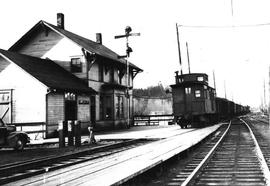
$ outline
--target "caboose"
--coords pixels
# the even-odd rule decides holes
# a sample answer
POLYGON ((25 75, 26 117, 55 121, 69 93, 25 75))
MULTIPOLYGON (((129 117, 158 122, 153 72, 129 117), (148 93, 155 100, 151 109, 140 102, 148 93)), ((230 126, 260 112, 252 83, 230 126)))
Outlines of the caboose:
POLYGON ((176 121, 182 128, 186 128, 189 124, 192 127, 203 127, 212 123, 216 121, 216 114, 215 93, 215 89, 208 85, 208 75, 204 73, 195 73, 183 74, 179 75, 177 70, 175 77, 175 84, 171 86, 172 90, 173 104, 173 113, 176 121))

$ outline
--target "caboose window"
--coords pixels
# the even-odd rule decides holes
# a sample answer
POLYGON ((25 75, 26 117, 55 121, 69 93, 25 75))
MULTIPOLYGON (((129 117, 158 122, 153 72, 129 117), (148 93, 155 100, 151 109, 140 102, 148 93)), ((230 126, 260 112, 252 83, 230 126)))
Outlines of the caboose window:
POLYGON ((189 87, 190 88, 185 88, 185 93, 187 94, 191 94, 191 88, 189 87))
POLYGON ((195 90, 195 97, 201 97, 201 91, 199 90, 195 90))
POLYGON ((204 80, 202 76, 198 76, 200 77, 197 77, 197 81, 203 81, 204 80))

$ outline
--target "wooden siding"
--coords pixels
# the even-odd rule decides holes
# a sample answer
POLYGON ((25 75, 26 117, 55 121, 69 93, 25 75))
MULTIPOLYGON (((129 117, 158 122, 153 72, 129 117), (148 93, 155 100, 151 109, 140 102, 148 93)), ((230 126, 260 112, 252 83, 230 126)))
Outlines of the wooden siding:
POLYGON ((192 113, 195 114, 205 114, 206 110, 205 109, 205 101, 193 101, 192 104, 192 113))
POLYGON ((173 103, 173 114, 177 116, 182 115, 185 111, 185 104, 183 103, 173 103))
POLYGON ((81 57, 82 65, 82 72, 80 73, 73 73, 78 77, 84 79, 86 79, 86 66, 85 59, 82 52, 81 47, 66 38, 64 38, 58 34, 47 29, 47 31, 44 29, 38 29, 32 36, 27 43, 24 43, 24 45, 17 49, 16 53, 17 52, 24 54, 31 55, 29 56, 39 57, 44 59, 48 58, 55 61, 56 63, 64 68, 69 71, 70 71, 70 67, 71 59, 73 56, 79 56, 81 57))
POLYGON ((26 43, 25 43, 19 47, 13 52, 18 52, 24 54, 30 55, 36 57, 41 57, 59 42, 63 37, 58 34, 54 32, 49 29, 44 29, 40 27, 40 28, 35 31, 27 41, 26 39, 26 43))
POLYGON ((88 96, 78 96, 77 103, 78 101, 78 107, 77 105, 78 113, 78 117, 76 118, 82 122, 89 122, 90 120, 90 97, 88 96))
MULTIPOLYGON (((103 82, 100 82, 99 75, 99 67, 98 62, 97 62, 93 64, 89 72, 89 82, 90 84, 92 80, 93 81, 98 82, 102 84, 105 83, 110 83, 119 84, 118 79, 118 72, 117 74, 118 68, 113 67, 110 65, 106 63, 103 63, 103 82), (113 80, 112 82, 111 70, 112 68, 113 70, 113 80)), ((120 84, 126 86, 127 84, 127 78, 125 74, 122 78, 122 83, 120 84)), ((130 86, 133 86, 133 81, 131 73, 130 76, 130 86)), ((102 62, 101 60, 100 62, 102 62)))
POLYGON ((0 89, 13 89, 12 102, 12 122, 18 123, 33 122, 45 122, 46 105, 46 101, 45 97, 47 89, 44 85, 14 64, 11 63, 9 66, 0 73, 0 89))
POLYGON ((63 94, 50 93, 47 97, 47 121, 48 125, 50 125, 59 124, 57 123, 61 120, 64 120, 64 96, 63 94))
POLYGON ((71 58, 75 58, 79 57, 81 59, 82 65, 82 72, 80 73, 72 73, 75 75, 80 78, 85 79, 86 79, 87 75, 86 74, 86 64, 85 59, 82 52, 81 47, 80 47, 71 41, 65 38, 62 39, 57 43, 47 52, 41 57, 44 58, 48 58, 55 61, 56 63, 64 68, 69 71, 71 71, 70 67, 71 63, 71 58))
POLYGON ((64 96, 63 94, 51 93, 47 95, 47 137, 53 136, 56 131, 58 127, 58 123, 59 121, 63 121, 65 119, 64 112, 64 96))
POLYGON ((55 62, 66 70, 69 71, 71 71, 71 67, 70 62, 64 61, 54 60, 54 62, 55 62))
POLYGON ((173 99, 175 103, 182 103, 186 100, 184 100, 185 96, 184 88, 174 88, 172 92, 173 99))
MULTIPOLYGON (((70 72, 70 61, 72 56, 82 56, 82 73, 75 73, 73 74, 82 79, 86 79, 88 75, 88 86, 101 93, 110 94, 114 97, 115 94, 113 93, 114 89, 108 90, 102 90, 101 86, 105 83, 112 83, 110 72, 105 73, 105 68, 107 67, 110 69, 111 63, 104 63, 106 66, 103 71, 104 72, 103 76, 104 82, 103 82, 99 82, 99 73, 98 64, 104 62, 102 59, 98 59, 92 66, 88 73, 86 67, 86 62, 82 53, 81 47, 74 43, 68 39, 61 36, 59 34, 48 29, 39 28, 33 33, 31 35, 28 40, 26 40, 15 50, 18 52, 30 55, 37 57, 46 58, 53 60, 59 65, 70 72)), ((64 120, 64 99, 62 95, 55 95, 49 94, 47 98, 47 105, 45 104, 45 108, 44 115, 48 123, 47 130, 51 133, 57 129, 57 125, 59 120, 64 120), (47 106, 47 113, 45 112, 47 106)), ((83 120, 90 120, 90 108, 86 108, 86 106, 82 106, 78 104, 78 119, 83 120)), ((99 110, 100 112, 99 103, 99 96, 96 96, 96 119, 99 120, 99 110)), ((117 67, 114 67, 113 72, 114 83, 117 83, 118 80, 117 67)), ((127 116, 127 100, 124 96, 124 107, 125 119, 127 116)), ((124 75, 122 79, 122 85, 127 85, 126 76, 124 75)), ((132 76, 130 76, 130 85, 133 86, 132 76)), ((115 106, 113 105, 113 113, 115 113, 115 106)), ((130 102, 130 106, 132 106, 132 99, 130 102)), ((113 98, 113 104, 116 101, 113 98)), ((133 112, 131 108, 131 112, 133 112)), ((15 114, 15 118, 17 117, 15 114)), ((44 100, 46 99, 42 98, 44 100)))
POLYGON ((90 82, 91 80, 95 81, 99 81, 99 67, 97 63, 94 63, 91 68, 89 72, 89 78, 90 82))
POLYGON ((0 74, 10 63, 0 56, 0 74))

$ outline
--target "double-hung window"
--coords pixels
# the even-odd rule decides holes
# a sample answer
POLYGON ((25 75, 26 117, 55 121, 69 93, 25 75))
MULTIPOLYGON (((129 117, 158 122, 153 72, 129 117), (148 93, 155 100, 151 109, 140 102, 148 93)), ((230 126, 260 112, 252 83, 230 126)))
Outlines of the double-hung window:
POLYGON ((71 72, 75 73, 82 72, 82 65, 81 58, 71 58, 71 72))

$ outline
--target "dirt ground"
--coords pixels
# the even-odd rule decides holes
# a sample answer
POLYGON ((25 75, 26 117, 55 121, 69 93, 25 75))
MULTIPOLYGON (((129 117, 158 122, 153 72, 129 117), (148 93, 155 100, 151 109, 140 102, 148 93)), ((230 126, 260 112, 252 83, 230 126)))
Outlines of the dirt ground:
POLYGON ((270 127, 269 122, 268 120, 264 118, 260 118, 260 121, 253 120, 254 124, 253 125, 257 131, 259 131, 262 136, 263 136, 264 140, 268 141, 268 144, 270 144, 270 127))

